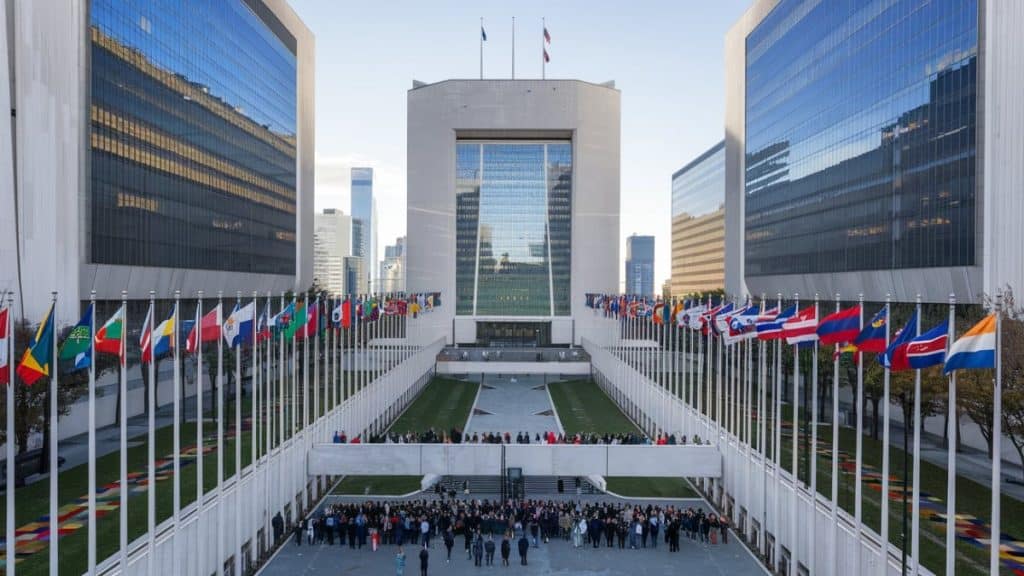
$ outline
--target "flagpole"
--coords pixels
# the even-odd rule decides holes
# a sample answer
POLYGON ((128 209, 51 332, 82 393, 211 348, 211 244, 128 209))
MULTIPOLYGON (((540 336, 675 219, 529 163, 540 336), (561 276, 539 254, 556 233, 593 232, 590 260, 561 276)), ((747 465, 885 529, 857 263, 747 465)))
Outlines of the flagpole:
MULTIPOLYGON (((947 424, 947 489, 946 532, 945 545, 946 549, 945 562, 945 574, 954 575, 956 556, 956 448, 958 444, 959 429, 957 419, 956 372, 954 369, 948 376, 947 424)), ((949 305, 949 312, 946 357, 948 358, 949 350, 955 339, 955 314, 956 298, 954 294, 950 294, 948 299, 949 305)))
POLYGON ((1001 338, 1002 294, 998 294, 996 298, 995 311, 996 316, 995 351, 995 376, 993 400, 992 449, 991 519, 990 574, 998 574, 1000 565, 1001 533, 1001 458, 1002 430, 1001 338))
MULTIPOLYGON (((16 473, 15 468, 16 448, 15 425, 16 400, 15 389, 16 382, 13 310, 13 291, 7 291, 7 323, 6 328, 7 340, 6 344, 8 379, 6 394, 7 405, 6 414, 6 476, 8 484, 6 492, 6 530, 5 541, 7 545, 7 559, 6 566, 7 574, 14 576, 16 568, 16 523, 15 509, 16 505, 15 496, 16 473)), ((90 528, 90 535, 95 532, 90 528)), ((94 544, 90 549, 95 550, 94 544)))
MULTIPOLYGON (((758 532, 757 550, 767 557, 767 541, 765 534, 767 527, 767 493, 768 475, 767 466, 768 462, 767 453, 767 401, 765 341, 758 337, 758 380, 759 392, 758 409, 759 431, 758 438, 761 455, 762 472, 761 477, 761 528, 758 532)), ((761 293, 761 315, 766 313, 766 294, 761 293)))
MULTIPOLYGON (((809 467, 811 502, 811 516, 809 526, 810 539, 808 548, 809 574, 816 574, 816 532, 817 472, 818 422, 818 367, 819 345, 817 337, 813 343, 812 360, 812 375, 811 442, 808 456, 810 463, 809 467)), ((816 292, 814 300, 816 323, 820 319, 819 309, 819 297, 816 292)))
MULTIPOLYGON (((782 342, 781 333, 775 341, 774 390, 774 402, 775 406, 774 415, 775 420, 774 433, 774 445, 773 456, 775 461, 773 472, 775 487, 773 502, 774 512, 774 529, 773 564, 777 570, 780 564, 781 544, 781 468, 782 464, 781 447, 782 443, 781 434, 782 421, 781 416, 782 403, 781 396, 781 356, 782 342)), ((780 315, 782 310, 782 296, 780 292, 777 296, 780 315)))
MULTIPOLYGON (((309 377, 308 332, 309 318, 310 312, 308 298, 308 293, 304 293, 303 298, 305 314, 304 324, 301 328, 303 334, 302 355, 302 435, 300 441, 305 449, 308 433, 307 429, 309 421, 309 377)), ((308 502, 308 482, 302 481, 302 504, 299 510, 305 510, 308 502)))
MULTIPOLYGON (((913 470, 913 483, 911 533, 911 552, 912 564, 911 571, 913 576, 917 576, 918 572, 919 556, 920 472, 921 408, 921 370, 916 368, 914 387, 914 409, 913 470)), ((915 316, 916 320, 915 335, 920 337, 921 331, 921 297, 919 293, 916 297, 916 311, 915 316)), ((906 517, 906 486, 904 486, 904 520, 906 517)), ((904 543, 903 547, 904 557, 906 553, 906 546, 904 543)), ((904 524, 904 538, 906 530, 904 524)))
POLYGON ((218 291, 217 325, 218 323, 217 352, 216 395, 217 447, 217 486, 216 490, 218 499, 217 512, 217 543, 216 572, 217 576, 223 576, 224 541, 225 523, 224 505, 225 501, 223 490, 224 472, 224 405, 225 395, 223 391, 224 385, 223 372, 223 291, 218 291))
POLYGON ((265 355, 263 388, 264 394, 263 411, 266 420, 263 427, 264 441, 264 462, 263 471, 264 493, 266 515, 264 526, 266 537, 264 550, 273 549, 274 542, 272 538, 272 502, 270 486, 270 476, 271 452, 273 444, 272 434, 274 425, 272 395, 273 384, 272 373, 272 334, 270 325, 272 293, 268 289, 265 311, 265 329, 267 330, 265 355))
POLYGON ((149 382, 147 398, 147 509, 147 550, 146 561, 148 574, 154 574, 155 538, 155 425, 155 411, 156 407, 155 396, 156 383, 155 364, 154 322, 155 318, 155 291, 151 290, 148 322, 148 338, 150 354, 148 370, 149 382))
MULTIPOLYGON (((799 344, 793 344, 793 386, 792 409, 792 448, 791 452, 792 494, 790 501, 790 528, 789 533, 792 539, 791 546, 791 561, 788 566, 790 576, 797 576, 796 568, 799 563, 799 535, 797 526, 799 491, 799 427, 800 405, 799 358, 799 344)), ((794 293, 795 317, 800 317, 799 294, 794 293)))
POLYGON ((181 399, 182 394, 181 387, 180 352, 180 290, 174 290, 174 309, 172 321, 173 366, 173 426, 173 522, 172 567, 175 574, 181 574, 180 545, 180 519, 181 497, 180 451, 181 399))
POLYGON ((878 566, 879 576, 885 576, 888 569, 889 530, 889 489, 890 483, 889 476, 890 464, 889 460, 890 446, 890 415, 889 410, 891 371, 891 358, 887 358, 890 341, 891 307, 890 309, 891 296, 887 294, 885 305, 885 339, 887 363, 883 371, 883 423, 881 499, 880 556, 878 566))
MULTIPOLYGON (((203 290, 198 290, 195 321, 196 340, 195 344, 196 356, 196 457, 197 475, 196 487, 197 529, 201 531, 203 524, 204 463, 205 458, 204 433, 204 421, 203 398, 204 394, 202 345, 203 341, 202 326, 202 318, 203 290)), ((197 541, 198 554, 196 560, 198 574, 206 574, 203 561, 205 557, 205 538, 199 537, 197 541)))
MULTIPOLYGON (((859 552, 862 548, 862 475, 863 441, 863 414, 864 400, 863 377, 863 359, 864 355, 862 351, 856 351, 857 375, 856 405, 855 409, 857 414, 855 452, 855 464, 854 529, 856 537, 856 548, 859 552)), ((859 333, 864 327, 864 315, 863 311, 864 297, 862 293, 857 296, 860 305, 859 326, 859 333)), ((854 574, 861 574, 861 554, 854 554, 854 574)))
MULTIPOLYGON (((90 576, 95 576, 97 562, 96 509, 96 450, 95 367, 96 361, 95 344, 96 290, 90 290, 90 308, 92 312, 89 331, 90 337, 89 351, 88 416, 88 538, 87 546, 88 552, 88 572, 90 576)), ((12 568, 15 563, 15 543, 14 539, 8 539, 7 556, 7 567, 12 568)), ((13 493, 14 488, 14 476, 8 474, 8 492, 13 493)), ((13 435, 7 435, 8 445, 13 445, 13 435)), ((9 338, 12 333, 8 330, 9 338)), ((9 403, 9 409, 13 405, 9 403)))
POLYGON ((511 79, 515 80, 515 18, 513 15, 512 20, 512 40, 511 44, 512 48, 511 71, 511 79))
POLYGON ((50 317, 46 320, 51 323, 52 328, 50 345, 51 349, 50 370, 52 370, 50 381, 49 416, 50 423, 49 438, 49 486, 50 490, 49 509, 49 573, 54 576, 58 575, 59 557, 58 549, 59 533, 58 502, 58 443, 59 417, 57 400, 59 372, 57 344, 57 327, 55 318, 57 299, 57 292, 53 290, 50 317))
MULTIPOLYGON (((239 503, 241 492, 241 413, 242 393, 241 380, 241 353, 242 343, 239 338, 239 342, 231 342, 235 350, 234 382, 235 386, 234 400, 235 416, 234 452, 235 476, 234 536, 235 542, 233 547, 236 560, 239 567, 244 567, 241 551, 242 542, 241 531, 241 507, 239 503)), ((241 291, 236 291, 236 305, 235 310, 241 311, 241 291)), ((222 342, 225 331, 222 323, 221 334, 222 342)), ((241 334, 240 325, 237 334, 241 334)), ((238 318, 235 323, 240 324, 238 318)), ((256 414, 252 414, 253 419, 256 414)))
MULTIPOLYGON (((6 476, 8 484, 6 492, 6 532, 5 536, 7 560, 6 565, 7 574, 14 576, 16 568, 15 484, 16 484, 15 458, 16 450, 15 423, 16 402, 15 389, 16 384, 13 310, 14 296, 12 291, 7 291, 7 308, 6 329, 7 339, 6 346, 8 378, 6 393, 6 476)), ((90 534, 95 534, 95 530, 90 526, 90 534)), ((90 550, 95 550, 95 545, 91 544, 90 550)), ((92 505, 94 519, 95 504, 92 505)), ((91 494, 95 494, 95 490, 91 490, 91 494)))
MULTIPOLYGON (((839 417, 839 376, 840 344, 836 344, 833 360, 832 403, 832 451, 831 474, 831 495, 832 499, 831 516, 832 538, 832 575, 838 575, 840 569, 838 548, 839 544, 839 535, 838 512, 839 504, 838 487, 839 417)), ((835 295, 835 312, 840 312, 840 295, 837 291, 835 295)))
POLYGON ((121 570, 127 571, 128 536, 127 527, 127 507, 128 503, 127 482, 127 387, 126 366, 127 301, 127 291, 122 289, 122 321, 119 352, 120 368, 120 392, 119 396, 120 430, 120 467, 119 490, 119 563, 121 570))

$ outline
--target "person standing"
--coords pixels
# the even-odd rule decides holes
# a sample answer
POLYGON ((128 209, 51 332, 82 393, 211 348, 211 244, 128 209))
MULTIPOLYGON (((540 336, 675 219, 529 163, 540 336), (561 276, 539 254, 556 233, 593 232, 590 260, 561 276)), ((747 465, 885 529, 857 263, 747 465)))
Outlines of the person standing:
POLYGON ((486 566, 492 566, 495 552, 495 544, 493 540, 493 536, 489 533, 485 544, 486 560, 486 566))
POLYGON ((406 563, 406 556, 404 552, 403 547, 399 544, 395 559, 396 576, 403 576, 406 563))
POLYGON ((430 532, 430 524, 424 515, 421 520, 420 527, 420 531, 424 547, 429 548, 430 532))
POLYGON ((450 525, 444 534, 444 545, 446 549, 447 553, 446 562, 450 563, 451 554, 454 544, 454 534, 451 526, 450 525))
POLYGON ((424 545, 421 549, 419 554, 420 564, 421 576, 427 576, 428 574, 429 553, 427 547, 424 545))
POLYGON ((472 551, 474 559, 474 565, 478 567, 482 565, 483 551, 483 547, 482 538, 479 531, 477 531, 474 537, 474 540, 472 546, 472 551))
POLYGON ((659 532, 659 518, 656 513, 652 513, 649 519, 649 529, 651 544, 651 548, 657 548, 657 543, 659 532))
POLYGON ((524 532, 520 538, 518 542, 518 549, 521 561, 521 565, 527 565, 527 555, 529 547, 529 542, 524 532))
POLYGON ((502 540, 501 547, 501 553, 503 566, 509 566, 509 559, 511 551, 511 547, 510 538, 507 532, 502 540))

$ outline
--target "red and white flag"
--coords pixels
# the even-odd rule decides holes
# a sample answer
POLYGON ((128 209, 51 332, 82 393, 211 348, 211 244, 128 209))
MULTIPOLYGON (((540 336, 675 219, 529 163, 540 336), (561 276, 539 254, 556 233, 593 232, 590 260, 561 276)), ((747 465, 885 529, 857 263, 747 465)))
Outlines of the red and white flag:
POLYGON ((6 385, 9 381, 9 340, 10 336, 8 332, 9 326, 9 307, 5 307, 0 312, 0 385, 6 385))
POLYGON ((812 305, 800 311, 793 317, 784 323, 782 329, 782 337, 786 339, 787 344, 797 344, 805 342, 812 342, 817 340, 817 314, 815 306, 812 305))

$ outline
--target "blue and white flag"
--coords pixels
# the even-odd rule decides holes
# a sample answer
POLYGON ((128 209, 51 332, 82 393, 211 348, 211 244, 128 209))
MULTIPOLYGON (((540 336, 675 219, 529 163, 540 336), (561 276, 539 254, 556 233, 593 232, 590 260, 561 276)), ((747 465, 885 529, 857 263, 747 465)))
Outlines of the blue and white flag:
POLYGON ((237 305, 229 317, 224 321, 223 330, 223 335, 226 343, 231 347, 236 347, 251 340, 253 333, 253 326, 255 315, 255 302, 250 301, 249 303, 241 307, 237 305))

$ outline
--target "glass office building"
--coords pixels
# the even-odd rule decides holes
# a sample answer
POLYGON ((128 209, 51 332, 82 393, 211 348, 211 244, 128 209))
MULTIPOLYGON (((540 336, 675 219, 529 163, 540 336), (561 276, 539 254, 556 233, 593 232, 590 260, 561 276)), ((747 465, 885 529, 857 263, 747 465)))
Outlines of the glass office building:
POLYGON ((88 229, 90 263, 215 270, 296 275, 296 149, 297 84, 296 39, 260 0, 182 0, 155 8, 144 0, 92 0, 89 11, 91 40, 90 115, 90 219, 88 229))
POLYGON ((625 290, 627 294, 653 298, 654 294, 654 270, 655 240, 654 236, 642 236, 634 234, 627 238, 627 253, 625 265, 625 290))
POLYGON ((781 0, 745 38, 745 276, 836 273, 870 270, 972 266, 976 264, 976 216, 979 11, 977 0, 923 3, 915 0, 878 0, 859 2, 819 2, 807 0, 781 0))
POLYGON ((572 143, 559 141, 535 142, 493 141, 482 142, 461 140, 456 143, 456 314, 484 316, 569 316, 570 310, 572 143))
POLYGON ((725 261, 725 144, 723 140, 672 175, 672 294, 678 296, 724 289, 725 261))
POLYGON ((364 277, 354 289, 365 292, 379 289, 375 284, 375 268, 377 256, 376 223, 376 207, 373 192, 373 185, 374 175, 373 168, 363 167, 351 168, 351 212, 353 225, 352 230, 352 255, 363 259, 362 269, 364 277))

